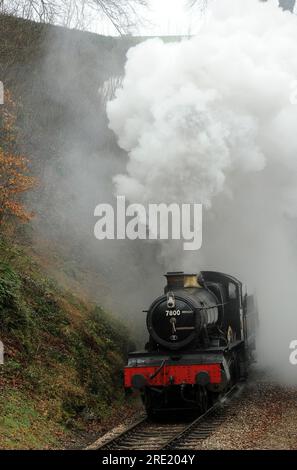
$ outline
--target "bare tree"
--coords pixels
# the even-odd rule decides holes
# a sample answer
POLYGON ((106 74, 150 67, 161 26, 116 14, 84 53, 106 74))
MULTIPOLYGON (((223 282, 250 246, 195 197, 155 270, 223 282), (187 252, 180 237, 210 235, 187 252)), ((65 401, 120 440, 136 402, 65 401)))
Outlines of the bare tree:
POLYGON ((94 17, 94 15, 103 16, 109 20, 117 31, 121 34, 128 34, 136 25, 139 20, 139 8, 147 6, 147 0, 0 0, 0 12, 20 16, 26 19, 36 20, 40 22, 46 22, 78 27, 83 28, 85 20, 87 17, 87 12, 94 17))
POLYGON ((123 76, 117 75, 119 76, 112 76, 107 80, 102 85, 99 90, 99 95, 104 108, 105 110, 107 102, 115 98, 116 92, 118 88, 121 88, 123 80, 123 76))

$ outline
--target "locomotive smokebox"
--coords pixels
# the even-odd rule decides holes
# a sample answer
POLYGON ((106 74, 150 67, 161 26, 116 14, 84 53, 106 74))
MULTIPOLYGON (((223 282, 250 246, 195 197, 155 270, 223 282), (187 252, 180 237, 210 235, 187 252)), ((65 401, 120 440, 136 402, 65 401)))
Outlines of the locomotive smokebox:
POLYGON ((150 335, 151 343, 155 347, 164 348, 172 350, 176 350, 184 348, 192 344, 195 348, 207 336, 206 329, 211 327, 217 323, 218 319, 218 300, 213 293, 199 282, 197 274, 189 274, 182 272, 168 272, 165 276, 167 280, 164 295, 156 299, 150 307, 147 316, 147 327, 150 335))

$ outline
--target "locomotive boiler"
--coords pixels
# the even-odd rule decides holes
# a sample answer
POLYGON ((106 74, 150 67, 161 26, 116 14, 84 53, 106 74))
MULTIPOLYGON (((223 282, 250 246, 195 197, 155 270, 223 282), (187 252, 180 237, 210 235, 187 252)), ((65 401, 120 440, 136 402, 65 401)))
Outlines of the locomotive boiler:
POLYGON ((203 271, 199 275, 180 272, 171 272, 166 274, 167 283, 163 295, 155 299, 147 311, 147 325, 149 339, 144 351, 133 352, 129 354, 128 363, 124 371, 124 384, 127 391, 139 390, 148 415, 152 417, 164 410, 189 409, 202 413, 222 393, 232 386, 235 382, 245 378, 255 349, 255 333, 257 322, 257 313, 253 296, 243 295, 241 282, 230 275, 209 271, 203 271))

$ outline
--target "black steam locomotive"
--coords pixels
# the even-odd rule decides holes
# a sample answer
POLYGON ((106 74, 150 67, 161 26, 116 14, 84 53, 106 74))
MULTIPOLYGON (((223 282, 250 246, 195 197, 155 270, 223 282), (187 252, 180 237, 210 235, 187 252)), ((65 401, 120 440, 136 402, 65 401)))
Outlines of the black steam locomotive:
POLYGON ((238 381, 246 377, 255 347, 255 332, 257 321, 257 314, 253 296, 243 295, 241 282, 231 276, 217 272, 203 271, 199 275, 180 272, 171 272, 166 274, 167 282, 164 293, 154 301, 147 312, 147 326, 149 334, 149 340, 144 351, 130 353, 124 372, 124 383, 127 390, 139 390, 149 416, 153 416, 163 410, 190 409, 203 413, 218 396, 238 381))

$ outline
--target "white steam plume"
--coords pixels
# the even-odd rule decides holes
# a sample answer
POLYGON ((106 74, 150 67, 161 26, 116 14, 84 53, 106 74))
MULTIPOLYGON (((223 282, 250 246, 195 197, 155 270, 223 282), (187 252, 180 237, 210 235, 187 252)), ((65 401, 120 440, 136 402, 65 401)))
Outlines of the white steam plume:
MULTIPOLYGON (((128 152, 127 174, 115 176, 117 193, 126 195, 131 202, 147 203, 152 202, 202 202, 206 208, 204 222, 204 246, 198 257, 192 254, 186 261, 187 266, 197 270, 198 265, 227 271, 244 279, 257 288, 261 324, 259 352, 262 363, 272 368, 280 377, 297 382, 297 368, 289 365, 289 342, 297 337, 297 311, 295 294, 297 283, 297 248, 294 240, 297 230, 295 218, 297 214, 297 108, 290 99, 292 83, 297 80, 297 20, 295 16, 278 8, 278 1, 260 2, 256 0, 220 0, 212 4, 213 11, 199 34, 194 38, 176 43, 164 43, 160 38, 148 41, 129 50, 123 87, 117 91, 116 99, 108 104, 110 127, 118 136, 119 145, 128 152)), ((178 267, 186 263, 180 258, 178 267)))

